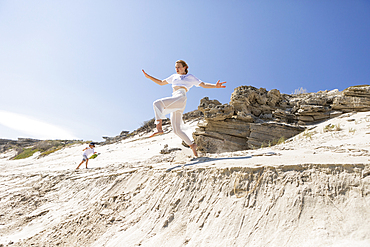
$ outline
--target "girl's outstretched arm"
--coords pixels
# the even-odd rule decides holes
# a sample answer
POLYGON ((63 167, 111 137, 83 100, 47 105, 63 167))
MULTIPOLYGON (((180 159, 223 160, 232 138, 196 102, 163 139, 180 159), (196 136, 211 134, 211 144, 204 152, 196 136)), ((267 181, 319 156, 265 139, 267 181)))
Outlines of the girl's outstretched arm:
POLYGON ((168 84, 168 82, 164 80, 163 81, 153 77, 149 75, 142 69, 142 73, 143 72, 145 77, 151 80, 159 85, 162 85, 160 86, 168 84))
POLYGON ((227 81, 223 82, 219 82, 221 81, 219 79, 216 84, 207 83, 203 82, 199 84, 201 87, 206 88, 226 88, 226 86, 222 84, 225 84, 226 82, 227 81))

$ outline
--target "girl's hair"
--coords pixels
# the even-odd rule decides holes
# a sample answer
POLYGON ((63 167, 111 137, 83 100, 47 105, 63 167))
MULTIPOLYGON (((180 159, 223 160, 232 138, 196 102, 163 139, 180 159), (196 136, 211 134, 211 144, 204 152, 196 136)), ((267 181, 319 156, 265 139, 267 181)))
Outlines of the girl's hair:
POLYGON ((175 62, 178 63, 182 64, 183 67, 186 67, 185 71, 187 75, 188 71, 188 66, 186 62, 182 60, 179 60, 175 62))

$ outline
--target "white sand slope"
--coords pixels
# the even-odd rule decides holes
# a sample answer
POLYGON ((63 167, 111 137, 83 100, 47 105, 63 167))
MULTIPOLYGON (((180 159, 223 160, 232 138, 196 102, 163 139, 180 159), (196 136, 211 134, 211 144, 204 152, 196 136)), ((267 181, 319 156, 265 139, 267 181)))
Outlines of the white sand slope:
MULTIPOLYGON (((23 160, 8 160, 14 153, 0 154, 0 245, 23 246, 370 246, 370 112, 346 114, 315 126, 280 145, 254 150, 205 155, 193 160, 191 150, 183 147, 180 139, 171 132, 152 138, 136 136, 115 144, 95 147, 100 154, 97 158, 89 161, 89 169, 82 168, 75 170, 82 157, 83 145, 76 145, 38 159, 37 155, 23 160), (183 149, 166 155, 159 153, 166 143, 171 148, 183 149)), ((188 123, 189 129, 194 129, 197 123, 188 123)))

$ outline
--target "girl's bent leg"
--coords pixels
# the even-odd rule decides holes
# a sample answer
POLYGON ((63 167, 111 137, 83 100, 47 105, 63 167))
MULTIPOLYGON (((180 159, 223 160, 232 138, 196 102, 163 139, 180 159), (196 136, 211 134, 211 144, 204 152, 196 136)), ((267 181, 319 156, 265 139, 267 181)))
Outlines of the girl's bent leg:
POLYGON ((153 102, 153 107, 155 115, 155 124, 158 124, 160 119, 166 119, 165 115, 175 111, 182 110, 185 108, 186 102, 186 95, 182 94, 179 94, 175 95, 171 96, 173 97, 168 97, 160 99, 157 100, 153 102))
POLYGON ((153 102, 153 107, 155 115, 155 124, 158 125, 160 120, 164 119, 165 118, 165 114, 164 113, 165 107, 162 101, 160 99, 153 102))

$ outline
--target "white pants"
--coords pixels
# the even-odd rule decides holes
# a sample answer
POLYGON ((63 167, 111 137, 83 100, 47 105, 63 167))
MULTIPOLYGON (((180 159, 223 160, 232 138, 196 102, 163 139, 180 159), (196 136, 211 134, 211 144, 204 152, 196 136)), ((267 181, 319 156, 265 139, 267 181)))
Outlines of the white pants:
POLYGON ((172 93, 172 97, 168 97, 156 100, 153 104, 155 115, 155 124, 159 123, 158 119, 166 119, 165 115, 171 113, 170 119, 171 123, 174 133, 180 137, 186 144, 191 145, 192 142, 185 132, 182 130, 181 126, 183 125, 182 114, 185 109, 187 99, 186 94, 186 89, 179 89, 172 93))

